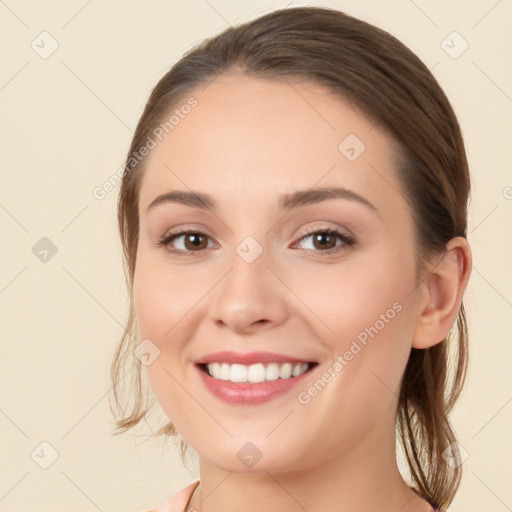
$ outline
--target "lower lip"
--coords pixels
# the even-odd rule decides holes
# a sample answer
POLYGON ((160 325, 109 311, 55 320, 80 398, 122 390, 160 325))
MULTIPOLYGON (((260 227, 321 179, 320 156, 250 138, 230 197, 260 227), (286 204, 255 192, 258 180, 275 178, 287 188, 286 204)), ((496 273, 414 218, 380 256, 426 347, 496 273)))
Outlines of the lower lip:
POLYGON ((266 381, 259 383, 232 383, 234 382, 213 378, 199 367, 195 366, 208 390, 218 398, 230 404, 247 405, 251 405, 263 403, 283 394, 302 382, 306 376, 310 374, 314 367, 299 376, 286 379, 278 379, 271 381, 266 381))

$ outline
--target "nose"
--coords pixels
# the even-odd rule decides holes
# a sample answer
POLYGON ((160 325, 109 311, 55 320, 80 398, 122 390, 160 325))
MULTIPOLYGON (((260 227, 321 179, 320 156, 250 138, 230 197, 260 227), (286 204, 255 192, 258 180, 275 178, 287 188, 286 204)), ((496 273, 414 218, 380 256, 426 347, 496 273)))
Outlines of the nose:
POLYGON ((231 268, 212 291, 212 299, 210 305, 210 318, 217 326, 231 329, 238 334, 245 334, 271 328, 284 323, 288 315, 288 291, 283 284, 267 266, 267 262, 265 250, 255 261, 249 263, 236 253, 233 258, 231 268))

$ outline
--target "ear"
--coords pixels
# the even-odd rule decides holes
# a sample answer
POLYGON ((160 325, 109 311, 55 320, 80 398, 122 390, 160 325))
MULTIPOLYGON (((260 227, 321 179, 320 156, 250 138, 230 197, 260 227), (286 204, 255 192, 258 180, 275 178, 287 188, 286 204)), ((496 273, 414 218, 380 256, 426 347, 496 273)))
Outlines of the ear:
POLYGON ((462 237, 455 237, 448 242, 446 250, 435 263, 421 284, 418 305, 418 314, 412 340, 412 347, 419 349, 425 349, 437 344, 445 339, 454 323, 460 308, 463 294, 470 276, 472 265, 472 256, 470 247, 466 239, 462 237))

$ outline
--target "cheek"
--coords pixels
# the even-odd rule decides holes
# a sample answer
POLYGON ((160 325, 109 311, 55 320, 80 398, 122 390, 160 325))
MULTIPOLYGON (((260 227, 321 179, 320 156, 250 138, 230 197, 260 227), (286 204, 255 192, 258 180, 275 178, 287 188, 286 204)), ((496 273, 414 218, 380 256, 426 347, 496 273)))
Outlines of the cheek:
POLYGON ((145 368, 153 389, 160 400, 159 390, 174 386, 168 373, 175 374, 175 366, 180 363, 182 340, 185 333, 178 337, 177 332, 183 328, 184 322, 179 321, 185 317, 190 301, 187 296, 190 292, 188 288, 183 285, 175 269, 166 269, 156 263, 151 257, 140 253, 135 269, 133 294, 135 311, 139 330, 140 340, 150 340, 156 347, 158 355, 150 365, 145 368))
POLYGON ((195 286, 188 285, 183 272, 178 268, 160 264, 149 256, 141 254, 135 269, 133 295, 140 340, 149 339, 157 347, 158 355, 151 363, 143 368, 156 398, 170 420, 180 431, 187 432, 187 426, 195 420, 187 415, 191 407, 187 402, 188 396, 182 389, 179 383, 183 381, 183 367, 185 363, 187 340, 191 339, 195 328, 190 322, 187 314, 198 300, 197 294, 199 290, 195 286))
POLYGON ((324 404, 337 403, 341 415, 345 411, 356 411, 362 422, 370 411, 383 410, 398 393, 400 382, 410 351, 414 320, 414 294, 410 293, 414 287, 414 269, 405 255, 402 259, 391 253, 379 255, 379 265, 366 261, 361 261, 349 266, 341 266, 330 274, 317 279, 308 296, 307 288, 303 285, 299 294, 303 294, 305 304, 315 304, 312 308, 331 332, 323 329, 327 334, 320 339, 332 353, 333 361, 342 361, 332 371, 336 376, 329 385, 324 404))
POLYGON ((339 411, 358 411, 362 422, 370 410, 384 409, 398 392, 401 378, 410 352, 414 317, 413 297, 414 277, 413 268, 408 262, 407 257, 398 258, 391 253, 387 256, 381 253, 378 266, 371 261, 360 261, 345 265, 335 266, 328 272, 323 269, 307 283, 298 279, 294 285, 297 293, 314 314, 311 318, 319 318, 321 322, 313 320, 319 329, 312 334, 321 341, 331 354, 333 364, 338 361, 337 367, 330 366, 331 373, 336 376, 328 386, 327 392, 317 405, 337 402, 339 411), (374 408, 364 409, 372 403, 374 408))
POLYGON ((343 349, 348 340, 352 340, 362 333, 360 337, 364 338, 365 328, 375 325, 381 332, 395 330, 390 328, 393 323, 397 325, 400 316, 400 323, 405 315, 397 311, 405 309, 408 293, 413 289, 414 283, 412 268, 404 261, 383 254, 378 258, 353 260, 321 268, 316 272, 308 272, 309 277, 306 281, 299 275, 289 275, 287 282, 301 300, 311 312, 311 318, 317 318, 316 322, 324 335, 322 339, 329 339, 333 349, 343 349), (377 259, 379 264, 374 264, 377 259))
POLYGON ((134 280, 134 304, 141 337, 154 338, 160 342, 168 338, 172 338, 178 325, 197 301, 200 290, 197 282, 191 283, 190 275, 182 271, 179 266, 171 266, 163 264, 158 257, 153 257, 142 254, 136 265, 134 280))
POLYGON ((192 357, 190 350, 190 341, 197 337, 198 327, 208 313, 205 306, 208 294, 222 275, 207 265, 197 265, 193 270, 187 265, 169 264, 164 255, 143 250, 139 252, 134 277, 133 295, 135 311, 141 340, 148 339, 158 347, 159 357, 146 369, 156 394, 164 382, 166 388, 180 386, 174 381, 170 381, 169 372, 180 380, 180 376, 186 371, 192 357))

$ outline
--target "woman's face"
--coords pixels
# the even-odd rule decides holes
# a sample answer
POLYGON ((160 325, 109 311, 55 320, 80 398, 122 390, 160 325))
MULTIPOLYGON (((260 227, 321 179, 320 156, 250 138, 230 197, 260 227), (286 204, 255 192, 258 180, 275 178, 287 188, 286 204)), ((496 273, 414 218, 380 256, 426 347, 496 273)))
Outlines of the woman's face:
POLYGON ((135 304, 147 373, 159 403, 186 442, 205 460, 228 471, 309 469, 326 461, 394 453, 394 429, 398 392, 413 340, 419 309, 411 212, 396 177, 391 138, 372 121, 324 89, 311 83, 275 82, 241 76, 223 76, 191 94, 197 102, 154 147, 148 155, 139 198, 140 233, 134 283, 135 304), (192 194, 208 195, 208 202, 197 201, 192 194), (215 376, 205 374, 204 362, 217 363, 207 367, 215 376), (181 196, 166 196, 153 203, 161 195, 180 191, 181 196), (187 229, 192 234, 169 237, 187 229), (157 245, 166 236, 168 247, 157 245))

